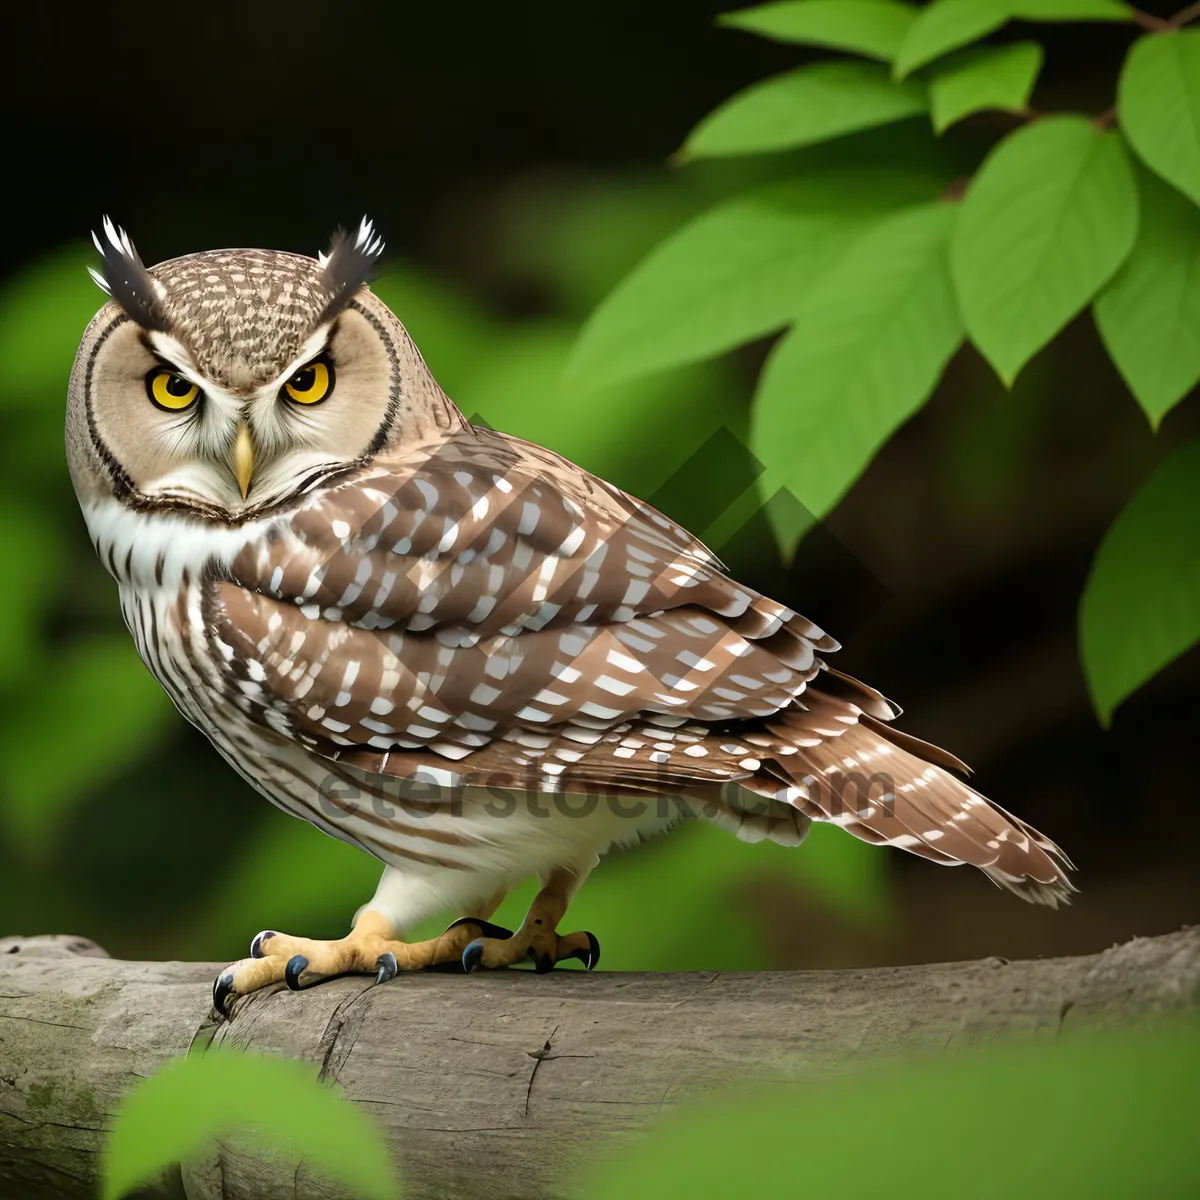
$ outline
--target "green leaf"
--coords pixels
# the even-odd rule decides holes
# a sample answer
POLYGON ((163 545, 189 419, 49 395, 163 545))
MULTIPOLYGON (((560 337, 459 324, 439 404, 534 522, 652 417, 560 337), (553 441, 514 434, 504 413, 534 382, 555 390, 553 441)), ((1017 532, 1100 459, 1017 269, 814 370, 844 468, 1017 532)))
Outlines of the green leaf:
POLYGON ((1081 654, 1093 703, 1103 725, 1107 726, 1116 707, 1149 679, 1200 640, 1200 466, 1200 442, 1188 442, 1160 465, 1124 508, 1101 542, 1081 600, 1080 621, 1081 654))
POLYGON ((790 149, 816 144, 849 133, 887 124, 928 111, 924 85, 915 82, 895 83, 885 67, 857 61, 830 61, 802 67, 751 85, 725 102, 698 124, 677 156, 680 161, 790 149))
POLYGON ((820 46, 855 52, 887 62, 892 59, 917 14, 909 5, 889 0, 783 0, 724 14, 718 18, 719 23, 781 41, 820 46))
POLYGON ((1142 175, 1139 188, 1142 212, 1138 238, 1129 259, 1097 299, 1094 308, 1097 324, 1110 355, 1155 429, 1165 414, 1200 382, 1200 211, 1178 192, 1147 173, 1142 175))
POLYGON ((1012 18, 1030 21, 1051 22, 1087 21, 1120 22, 1133 20, 1133 8, 1116 0, 1010 0, 1008 7, 1012 18))
POLYGON ((785 326, 802 304, 805 291, 857 232, 882 212, 937 195, 938 181, 891 174, 849 173, 770 187, 723 204, 700 216, 659 246, 606 298, 585 325, 566 368, 569 376, 596 387, 714 355, 785 326))
POLYGON ((1200 205, 1200 29, 1144 36, 1131 47, 1119 80, 1117 110, 1119 122, 1134 149, 1148 166, 1200 205))
POLYGON ((252 1131, 254 1148, 290 1164, 303 1164, 345 1184, 367 1200, 393 1200, 400 1195, 387 1146, 374 1125, 333 1087, 319 1082, 315 1065, 232 1050, 213 1050, 172 1062, 129 1090, 118 1109, 104 1149, 102 1200, 118 1200, 141 1186, 154 1182, 167 1167, 197 1157, 221 1137, 238 1130, 252 1131))
POLYGON ((1051 117, 1015 131, 992 150, 969 187, 952 247, 952 271, 969 336, 1009 386, 1023 365, 1076 315, 1120 266, 1133 245, 1138 225, 1137 188, 1120 136, 1102 132, 1080 116, 1051 117))
POLYGON ((1115 0, 935 0, 920 12, 895 56, 893 72, 898 80, 954 49, 967 45, 998 29, 1012 19, 1040 22, 1079 21, 1131 21, 1132 8, 1115 0))
POLYGON ((982 38, 1005 24, 1010 17, 1010 5, 1004 0, 935 0, 921 11, 909 30, 895 56, 893 74, 896 79, 903 79, 911 72, 953 50, 982 38))
POLYGON ((767 467, 771 485, 782 482, 817 518, 826 514, 859 475, 888 436, 927 399, 964 335, 949 277, 947 247, 957 215, 956 206, 934 203, 891 216, 865 233, 809 291, 792 330, 773 351, 764 370, 755 403, 751 446, 767 467))
POLYGON ((12 707, 0 736, 0 755, 7 821, 14 835, 32 849, 43 844, 71 801, 86 794, 88 788, 132 761, 177 718, 171 703, 140 660, 130 638, 122 633, 82 640, 49 659, 27 687, 21 705, 12 707))
POLYGON ((986 1035, 947 1021, 949 1051, 943 1054, 881 1061, 849 1072, 838 1051, 822 1057, 802 1040, 781 1062, 769 1083, 717 1093, 667 1114, 603 1163, 591 1163, 576 1193, 584 1200, 710 1200, 732 1196, 918 1200, 1003 1200, 1007 1197, 1083 1196, 1093 1200, 1121 1200, 1125 1197, 1183 1197, 1200 1193, 1200 1158, 1194 1153, 1194 1125, 1200 1091, 1195 1064, 1200 1055, 1200 1034, 1194 1021, 1164 1021, 1156 1028, 1070 1034, 1071 1016, 1066 1035, 1033 1037, 1024 1046, 989 1040, 960 1049, 986 1035), (999 1141, 1013 1148, 1001 1169, 991 1166, 999 1141))
POLYGON ((929 91, 933 126, 939 134, 955 122, 973 113, 987 109, 1021 112, 1025 110, 1043 62, 1043 50, 1037 42, 1022 42, 999 48, 965 52, 961 61, 944 67, 930 80, 929 91))

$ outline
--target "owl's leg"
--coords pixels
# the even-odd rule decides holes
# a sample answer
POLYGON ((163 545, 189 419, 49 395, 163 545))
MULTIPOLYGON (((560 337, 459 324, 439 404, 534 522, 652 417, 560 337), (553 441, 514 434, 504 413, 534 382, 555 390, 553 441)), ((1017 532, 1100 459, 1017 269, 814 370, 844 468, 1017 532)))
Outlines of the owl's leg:
POLYGON ((351 933, 338 940, 320 941, 267 931, 258 934, 251 943, 250 956, 235 963, 219 976, 213 990, 214 1007, 224 1014, 230 999, 282 981, 296 991, 328 978, 346 974, 369 974, 381 982, 403 972, 450 964, 462 971, 462 955, 467 945, 482 935, 499 940, 511 936, 511 932, 486 920, 503 899, 507 889, 500 889, 487 899, 462 905, 474 915, 456 921, 436 938, 414 943, 397 940, 396 931, 445 906, 445 894, 424 889, 423 903, 413 903, 421 883, 387 867, 373 900, 358 912, 351 933))
POLYGON ((558 935, 557 926, 564 915, 571 899, 588 872, 561 866, 542 879, 542 887, 532 903, 518 931, 506 939, 486 935, 469 942, 462 954, 462 966, 468 971, 509 966, 528 958, 532 960, 538 973, 547 972, 564 959, 577 958, 590 971, 598 964, 600 953, 599 941, 590 932, 577 932, 565 935, 558 935))

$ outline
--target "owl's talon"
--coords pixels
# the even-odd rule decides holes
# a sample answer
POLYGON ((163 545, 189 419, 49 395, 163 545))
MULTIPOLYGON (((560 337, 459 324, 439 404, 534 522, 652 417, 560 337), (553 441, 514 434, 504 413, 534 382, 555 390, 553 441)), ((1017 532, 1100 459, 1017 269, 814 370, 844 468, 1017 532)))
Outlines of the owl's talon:
POLYGON ((297 991, 302 990, 300 979, 301 974, 309 965, 309 959, 302 955, 296 954, 287 963, 284 974, 285 983, 290 990, 297 991))
POLYGON ((249 953, 251 958, 259 959, 265 956, 265 952, 263 948, 263 942, 268 939, 278 936, 275 930, 264 930, 256 934, 251 943, 249 953))
POLYGON ((462 954, 462 962, 463 970, 467 973, 471 973, 480 967, 484 952, 484 947, 482 939, 477 939, 468 944, 462 954))
POLYGON ((553 970, 555 965, 555 958, 548 954, 535 952, 531 950, 529 957, 533 960, 535 968, 535 972, 539 974, 546 974, 553 970))
POLYGON ((377 970, 376 979, 376 985, 382 984, 394 978, 398 973, 399 969, 396 957, 392 952, 388 951, 379 956, 376 963, 377 970))
POLYGON ((227 1002, 233 990, 233 972, 226 971, 216 978, 213 988, 213 1006, 219 1014, 227 1018, 229 1014, 227 1007, 227 1002))
POLYGON ((502 940, 506 940, 514 936, 513 931, 480 918, 470 917, 464 917, 454 921, 445 929, 447 933, 454 928, 466 925, 473 925, 479 928, 482 936, 502 940))
MULTIPOLYGON (((558 961, 564 961, 569 958, 574 958, 581 962, 588 971, 594 970, 600 960, 600 945, 597 938, 592 933, 585 931, 580 934, 570 935, 574 938, 582 937, 587 939, 588 945, 584 947, 575 947, 560 953, 558 961)), ((570 939, 562 939, 566 942, 570 939)))

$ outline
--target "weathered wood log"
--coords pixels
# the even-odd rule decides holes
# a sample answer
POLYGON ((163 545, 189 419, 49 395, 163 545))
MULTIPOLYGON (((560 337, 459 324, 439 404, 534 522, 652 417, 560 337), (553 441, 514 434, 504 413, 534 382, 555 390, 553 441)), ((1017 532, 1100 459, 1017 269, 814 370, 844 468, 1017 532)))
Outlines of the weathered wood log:
MULTIPOLYGON (((277 989, 239 1001, 229 1022, 211 1011, 210 988, 219 964, 120 962, 82 938, 52 937, 0 940, 0 1197, 79 1197, 95 1195, 105 1125, 127 1087, 171 1057, 221 1043, 310 1060, 376 1119, 389 1140, 408 1197, 548 1197, 565 1195, 591 1162, 612 1152, 615 1137, 643 1125, 657 1113, 724 1080, 766 1075, 802 1081, 895 1048, 944 1048, 993 1036, 1052 1037, 1072 1028, 1138 1023, 1200 1004, 1200 928, 1124 944, 1092 956, 1011 963, 997 960, 886 969, 814 972, 635 974, 573 972, 403 976, 379 988, 362 978, 335 980, 300 994, 277 989)), ((344 1192, 299 1164, 264 1161, 228 1143, 203 1162, 174 1170, 149 1195, 211 1200, 344 1196, 344 1192)))

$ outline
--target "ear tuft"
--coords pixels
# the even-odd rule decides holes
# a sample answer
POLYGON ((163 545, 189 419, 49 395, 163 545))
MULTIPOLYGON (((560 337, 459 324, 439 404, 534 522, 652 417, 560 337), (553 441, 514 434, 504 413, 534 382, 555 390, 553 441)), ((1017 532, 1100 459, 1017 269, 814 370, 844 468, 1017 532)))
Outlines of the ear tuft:
POLYGON ((364 216, 353 239, 340 229, 334 236, 328 254, 317 256, 323 268, 323 282, 329 298, 319 323, 324 324, 333 318, 374 275, 385 243, 375 232, 373 222, 364 216))
POLYGON ((88 267, 89 274, 100 287, 119 303, 129 317, 144 329, 166 331, 168 325, 161 303, 161 285, 150 276, 128 235, 107 216, 103 218, 103 237, 92 232, 93 242, 102 259, 101 271, 88 267))

